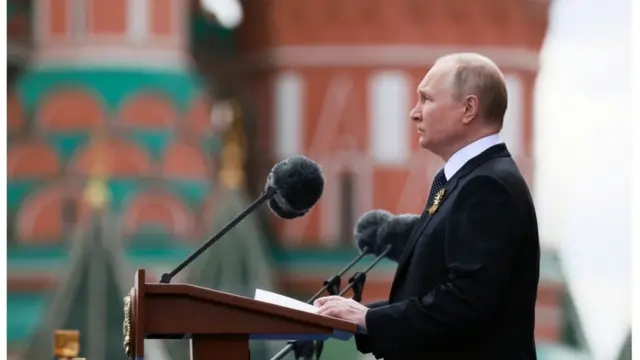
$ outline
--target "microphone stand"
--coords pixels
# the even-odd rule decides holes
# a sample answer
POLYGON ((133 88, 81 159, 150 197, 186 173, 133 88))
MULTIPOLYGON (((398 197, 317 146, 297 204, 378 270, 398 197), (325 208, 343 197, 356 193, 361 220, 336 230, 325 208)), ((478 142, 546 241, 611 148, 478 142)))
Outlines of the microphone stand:
MULTIPOLYGON (((323 287, 310 298, 307 302, 307 304, 311 304, 322 295, 325 291, 332 295, 340 295, 340 291, 341 277, 355 265, 365 256, 369 254, 370 248, 365 246, 361 251, 360 255, 355 258, 339 272, 323 282, 323 287)), ((274 356, 271 360, 281 359, 289 353, 289 352, 294 351, 295 358, 305 357, 303 353, 305 349, 301 341, 290 341, 279 353, 274 356)))
MULTIPOLYGON (((350 278, 346 287, 336 295, 340 296, 344 295, 349 290, 353 289, 353 294, 352 299, 358 302, 360 302, 362 298, 362 294, 366 280, 366 274, 384 258, 391 250, 391 245, 387 245, 382 253, 374 259, 374 261, 366 268, 361 272, 354 273, 350 278)), ((290 343, 269 360, 280 360, 286 356, 290 351, 299 346, 300 341, 295 341, 290 343)), ((316 343, 315 350, 316 360, 320 358, 324 345, 324 341, 317 341, 316 343)), ((363 253, 345 268, 343 274, 367 253, 363 251, 363 253)), ((325 287, 317 293, 314 297, 307 302, 309 304, 316 300, 322 292, 329 288, 325 287)), ((296 355, 296 359, 298 359, 298 355, 296 355)))
POLYGON ((175 269, 168 273, 163 273, 161 276, 160 283, 169 284, 173 277, 182 270, 216 242, 222 238, 223 236, 257 208, 276 194, 278 190, 275 187, 269 186, 261 193, 259 197, 210 239, 178 265, 175 269))

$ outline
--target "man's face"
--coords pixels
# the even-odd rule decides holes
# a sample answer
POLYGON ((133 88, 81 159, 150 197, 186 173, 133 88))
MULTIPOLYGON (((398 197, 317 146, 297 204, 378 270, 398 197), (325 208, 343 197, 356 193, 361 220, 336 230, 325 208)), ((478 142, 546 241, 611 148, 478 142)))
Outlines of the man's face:
POLYGON ((415 123, 419 138, 419 143, 421 147, 436 153, 445 146, 460 129, 463 112, 463 108, 460 103, 453 98, 450 84, 455 68, 452 63, 443 63, 437 62, 430 70, 418 86, 418 102, 410 114, 411 120, 415 123))

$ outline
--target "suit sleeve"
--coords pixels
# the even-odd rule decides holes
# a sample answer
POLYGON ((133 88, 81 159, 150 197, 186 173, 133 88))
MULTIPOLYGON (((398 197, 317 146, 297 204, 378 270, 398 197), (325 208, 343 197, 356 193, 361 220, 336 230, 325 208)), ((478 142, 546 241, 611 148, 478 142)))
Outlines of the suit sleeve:
POLYGON ((473 178, 463 185, 453 204, 446 227, 445 244, 445 259, 449 274, 447 281, 421 297, 417 297, 368 311, 366 317, 370 348, 375 357, 384 357, 430 346, 475 332, 481 332, 484 326, 492 321, 501 304, 518 245, 518 237, 514 235, 518 210, 511 194, 501 181, 495 178, 484 176, 473 178))
MULTIPOLYGON (((366 354, 371 352, 370 347, 369 340, 369 336, 365 334, 358 334, 354 335, 356 346, 359 352, 366 354)), ((379 301, 371 303, 366 305, 369 309, 373 309, 388 305, 388 301, 379 301)))

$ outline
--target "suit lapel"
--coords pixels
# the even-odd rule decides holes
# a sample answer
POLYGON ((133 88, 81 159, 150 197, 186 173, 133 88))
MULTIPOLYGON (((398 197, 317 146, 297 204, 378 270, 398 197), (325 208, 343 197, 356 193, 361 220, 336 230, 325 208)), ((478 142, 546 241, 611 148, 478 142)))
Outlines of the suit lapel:
MULTIPOLYGON (((428 212, 426 208, 418 223, 414 229, 398 263, 398 267, 395 276, 391 292, 392 294, 396 284, 396 281, 403 272, 410 262, 411 257, 420 237, 427 227, 433 217, 437 215, 437 209, 431 216, 428 212)), ((443 197, 439 203, 438 208, 444 203, 457 186, 458 179, 454 176, 444 187, 445 192, 443 197)))
POLYGON ((396 278, 401 271, 409 256, 410 250, 414 247, 416 242, 419 237, 419 232, 420 234, 428 222, 430 216, 425 208, 418 222, 413 230, 398 262, 398 267, 396 273, 396 278))
MULTIPOLYGON (((504 144, 499 144, 493 146, 474 158, 470 160, 448 181, 444 188, 444 195, 439 203, 438 208, 442 207, 442 205, 456 189, 459 181, 467 175, 478 166, 491 159, 501 157, 508 157, 510 155, 504 144)), ((399 260, 390 295, 390 298, 395 292, 396 288, 400 285, 398 280, 405 270, 409 263, 418 241, 433 217, 437 214, 438 209, 430 216, 426 207, 418 223, 414 229, 399 260)))

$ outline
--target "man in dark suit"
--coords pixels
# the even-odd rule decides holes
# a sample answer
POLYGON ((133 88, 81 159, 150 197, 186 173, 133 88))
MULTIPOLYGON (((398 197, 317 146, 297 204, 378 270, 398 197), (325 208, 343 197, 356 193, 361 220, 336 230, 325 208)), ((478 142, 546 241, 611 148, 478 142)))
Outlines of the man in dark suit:
POLYGON ((425 210, 408 241, 398 265, 388 301, 365 306, 352 300, 332 295, 316 300, 319 313, 356 322, 362 331, 355 336, 358 350, 387 360, 402 359, 460 359, 515 360, 536 358, 534 338, 535 306, 539 274, 539 244, 536 215, 529 189, 505 145, 500 142, 499 135, 507 105, 507 93, 502 73, 492 61, 477 54, 453 54, 439 59, 418 86, 418 103, 409 115, 417 129, 420 145, 441 157, 446 163, 434 179, 425 210))

